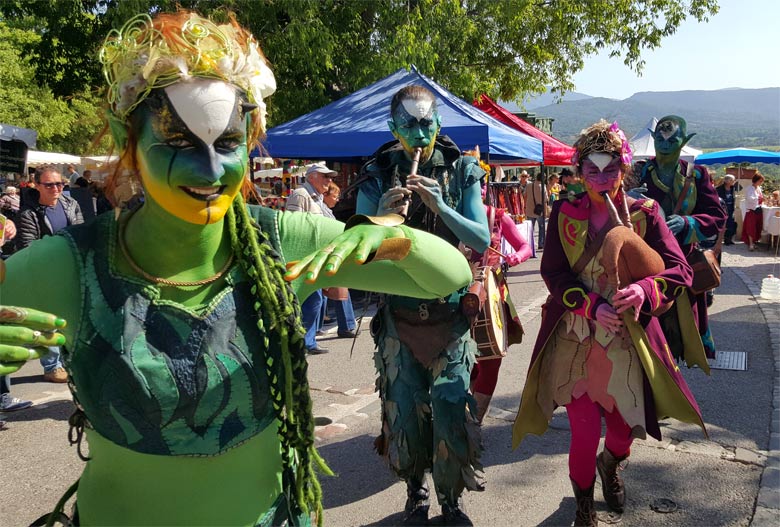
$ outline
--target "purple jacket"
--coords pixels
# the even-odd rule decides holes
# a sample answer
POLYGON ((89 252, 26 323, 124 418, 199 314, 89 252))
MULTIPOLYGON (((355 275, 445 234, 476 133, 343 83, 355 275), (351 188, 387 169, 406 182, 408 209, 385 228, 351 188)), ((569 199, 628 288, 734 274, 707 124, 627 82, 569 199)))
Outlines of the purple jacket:
MULTIPOLYGON (((645 381, 645 411, 647 418, 645 428, 648 434, 660 440, 661 434, 658 420, 668 416, 704 427, 698 406, 670 352, 657 318, 648 314, 652 310, 670 302, 687 290, 692 277, 692 271, 658 209, 658 204, 652 200, 638 200, 629 205, 634 230, 662 257, 666 269, 660 274, 644 278, 636 282, 646 294, 638 325, 624 318, 643 366, 645 381)), ((569 200, 560 200, 553 204, 541 266, 541 274, 550 292, 550 297, 543 310, 542 323, 533 351, 529 372, 513 432, 513 447, 517 447, 527 433, 541 435, 546 429, 549 416, 544 415, 536 400, 538 385, 546 381, 539 376, 540 358, 548 341, 566 310, 594 320, 597 308, 608 300, 588 289, 572 270, 572 266, 583 252, 588 229, 588 209, 591 201, 586 193, 569 200)))

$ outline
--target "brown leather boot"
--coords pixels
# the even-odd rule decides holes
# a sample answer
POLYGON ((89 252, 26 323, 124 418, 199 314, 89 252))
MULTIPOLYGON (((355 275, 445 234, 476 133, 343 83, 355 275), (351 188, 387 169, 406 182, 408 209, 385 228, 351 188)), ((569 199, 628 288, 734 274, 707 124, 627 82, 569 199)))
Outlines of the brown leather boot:
POLYGON ((602 490, 604 498, 609 508, 614 511, 623 514, 625 501, 625 493, 624 484, 618 472, 624 468, 619 464, 629 456, 625 455, 619 458, 614 456, 606 447, 597 457, 597 468, 602 484, 602 490))
POLYGON ((477 403, 477 413, 476 417, 479 424, 482 424, 485 415, 487 414, 492 396, 478 392, 474 392, 473 395, 477 403))
POLYGON ((575 527, 594 527, 598 526, 598 520, 594 505, 594 493, 595 475, 592 483, 588 489, 580 489, 575 481, 571 480, 572 485, 577 505, 577 507, 574 524, 575 527))

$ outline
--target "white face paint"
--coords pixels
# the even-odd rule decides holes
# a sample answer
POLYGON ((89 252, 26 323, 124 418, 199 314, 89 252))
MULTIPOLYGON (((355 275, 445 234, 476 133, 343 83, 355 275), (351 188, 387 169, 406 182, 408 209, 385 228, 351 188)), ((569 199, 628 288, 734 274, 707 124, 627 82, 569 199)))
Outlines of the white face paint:
POLYGON ((613 157, 609 154, 601 152, 593 153, 587 156, 587 157, 592 163, 598 167, 600 171, 603 171, 608 164, 613 160, 613 157))
POLYGON ((208 145, 213 145, 214 141, 224 132, 231 119, 235 107, 237 95, 236 90, 230 85, 222 81, 202 78, 197 78, 184 82, 178 82, 164 89, 173 107, 186 125, 194 134, 208 145))
POLYGON ((412 116, 419 120, 424 118, 428 119, 432 119, 434 101, 422 97, 413 99, 408 98, 404 99, 401 103, 404 109, 412 116))
POLYGON ((662 137, 666 140, 673 136, 677 132, 679 128, 679 124, 673 121, 665 121, 660 128, 660 133, 662 137))

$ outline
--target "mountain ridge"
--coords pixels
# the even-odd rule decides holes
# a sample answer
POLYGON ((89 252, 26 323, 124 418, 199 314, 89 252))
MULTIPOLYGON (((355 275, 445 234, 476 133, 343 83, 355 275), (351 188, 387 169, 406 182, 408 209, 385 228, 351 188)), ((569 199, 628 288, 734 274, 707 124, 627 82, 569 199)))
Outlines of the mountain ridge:
POLYGON ((617 121, 629 137, 637 133, 653 117, 674 114, 686 118, 688 133, 697 133, 690 145, 699 148, 720 148, 780 145, 780 87, 751 89, 733 88, 710 90, 652 91, 638 92, 627 98, 621 100, 577 94, 583 96, 568 100, 565 96, 562 102, 533 108, 533 112, 539 117, 554 118, 553 135, 570 144, 575 140, 581 130, 602 118, 611 121, 617 121))

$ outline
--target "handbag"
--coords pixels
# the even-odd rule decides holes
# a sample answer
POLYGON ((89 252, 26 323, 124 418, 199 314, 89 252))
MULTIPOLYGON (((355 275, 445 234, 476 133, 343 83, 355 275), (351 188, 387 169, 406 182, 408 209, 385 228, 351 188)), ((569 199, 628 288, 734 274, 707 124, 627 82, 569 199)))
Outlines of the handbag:
MULTIPOLYGON (((722 272, 718 263, 718 256, 721 252, 724 230, 720 230, 717 241, 714 247, 710 249, 703 249, 699 247, 695 247, 693 251, 686 256, 686 259, 693 271, 692 283, 690 288, 693 293, 697 295, 716 288, 720 285, 722 272)), ((686 176, 686 180, 674 210, 672 214, 677 214, 680 210, 684 199, 688 192, 693 180, 694 176, 693 172, 694 168, 693 163, 689 163, 686 176)))
POLYGON ((329 287, 327 288, 323 288, 322 292, 325 297, 332 300, 344 301, 348 299, 348 288, 344 287, 329 287))
MULTIPOLYGON (((717 255, 713 249, 702 249, 697 247, 687 256, 687 260, 693 271, 693 278, 691 288, 694 294, 698 295, 718 287, 721 282, 721 270, 717 260, 717 255)), ((719 238, 723 236, 722 231, 719 238)))
POLYGON ((531 186, 531 190, 534 203, 534 207, 533 211, 536 216, 541 216, 543 212, 543 206, 542 204, 537 202, 535 198, 535 189, 532 182, 531 186))

